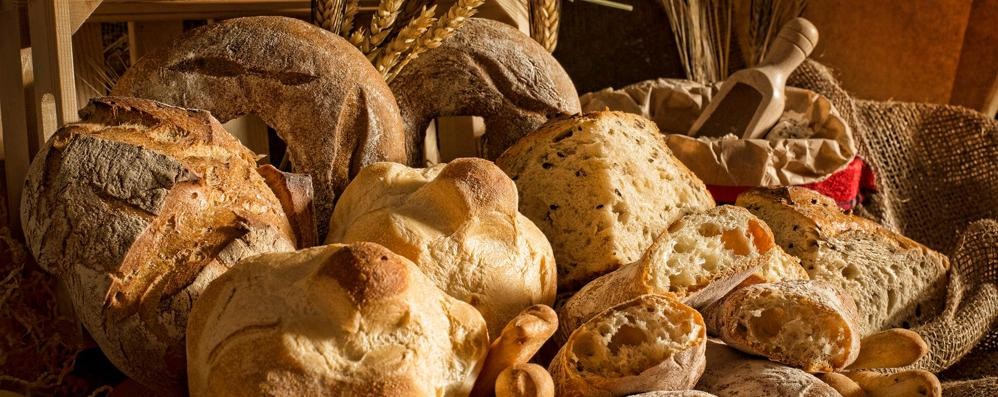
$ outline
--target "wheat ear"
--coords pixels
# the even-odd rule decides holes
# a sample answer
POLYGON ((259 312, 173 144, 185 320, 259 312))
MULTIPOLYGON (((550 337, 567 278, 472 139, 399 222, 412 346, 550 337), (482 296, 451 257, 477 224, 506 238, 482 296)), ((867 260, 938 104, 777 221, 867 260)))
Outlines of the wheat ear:
POLYGON ((531 3, 531 36, 546 49, 550 52, 553 52, 557 44, 560 15, 558 8, 559 0, 538 0, 531 3))
POLYGON ((342 24, 341 23, 340 35, 344 37, 348 37, 353 29, 353 23, 355 18, 359 11, 359 0, 348 0, 347 2, 342 24))
POLYGON ((385 76, 387 72, 397 65, 404 54, 409 53, 419 44, 419 39, 433 24, 436 20, 435 16, 436 5, 429 8, 423 7, 419 14, 410 21, 384 48, 372 62, 377 70, 385 76))
POLYGON ((400 12, 403 2, 402 0, 381 0, 378 8, 372 17, 370 25, 370 33, 369 38, 371 50, 381 45, 392 31, 392 28, 400 12))
POLYGON ((339 31, 342 18, 343 7, 344 5, 343 0, 316 0, 314 16, 316 25, 328 30, 335 32, 339 31))
POLYGON ((451 6, 447 13, 436 21, 433 28, 428 30, 422 34, 418 42, 401 61, 397 63, 384 74, 386 81, 391 82, 403 68, 422 53, 430 49, 436 48, 456 30, 460 28, 468 18, 472 17, 477 12, 477 8, 483 4, 485 0, 458 0, 455 4, 451 6))

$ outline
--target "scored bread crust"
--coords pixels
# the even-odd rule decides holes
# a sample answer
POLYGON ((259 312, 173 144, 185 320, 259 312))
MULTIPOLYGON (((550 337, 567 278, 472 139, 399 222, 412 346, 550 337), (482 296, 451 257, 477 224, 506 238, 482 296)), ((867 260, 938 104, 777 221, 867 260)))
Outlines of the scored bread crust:
POLYGON ((559 312, 560 328, 559 339, 564 340, 574 329, 594 315, 616 304, 644 294, 673 294, 694 308, 703 308, 719 299, 749 277, 761 272, 762 268, 800 268, 797 259, 784 253, 773 241, 772 233, 764 223, 743 208, 731 206, 719 206, 705 211, 687 214, 677 220, 655 240, 639 261, 624 266, 592 281, 566 301, 559 312))
POLYGON ((242 261, 208 287, 191 314, 188 343, 190 388, 191 397, 266 395, 292 396, 321 395, 392 396, 468 395, 489 346, 484 319, 472 306, 444 294, 410 261, 374 243, 359 243, 350 245, 328 245, 295 252, 261 255, 242 261))
POLYGON ((559 289, 564 291, 576 290, 592 279, 638 260, 659 234, 686 212, 713 208, 715 204, 704 184, 671 153, 653 122, 636 115, 621 112, 601 111, 551 121, 510 147, 496 162, 516 183, 520 194, 520 211, 534 222, 551 242, 557 263, 559 289))
POLYGON ((799 258, 812 279, 827 281, 839 287, 853 298, 861 313, 859 324, 863 337, 889 327, 912 327, 932 317, 942 310, 949 266, 947 257, 899 234, 895 233, 872 221, 843 213, 833 200, 812 190, 798 187, 771 189, 754 189, 739 195, 737 203, 765 221, 773 230, 777 242, 789 253, 799 258))
POLYGON ((794 280, 775 283, 757 284, 736 290, 703 313, 710 333, 720 336, 729 346, 748 353, 765 356, 772 360, 811 372, 829 372, 845 368, 855 360, 859 353, 861 339, 857 322, 857 308, 851 298, 829 283, 813 280, 794 280), (795 349, 788 341, 793 342, 798 340, 808 342, 808 349, 795 349))
POLYGON ((119 79, 111 93, 116 95, 146 98, 180 106, 207 110, 223 122, 248 114, 257 115, 287 143, 287 154, 295 171, 312 176, 315 189, 315 206, 319 239, 325 236, 336 196, 363 166, 380 161, 411 163, 417 159, 418 152, 406 152, 401 116, 393 95, 381 76, 361 52, 340 36, 303 21, 288 17, 265 16, 229 19, 192 30, 169 46, 162 47, 144 56, 119 79))
POLYGON ((166 395, 183 393, 185 368, 184 339, 188 311, 206 285, 243 257, 265 252, 294 250, 294 234, 278 200, 257 172, 253 154, 222 128, 207 112, 183 109, 141 99, 106 97, 93 99, 83 111, 81 122, 64 126, 40 149, 28 172, 21 208, 21 219, 29 249, 42 267, 58 276, 65 285, 77 316, 113 364, 135 380, 166 395))
POLYGON ((837 391, 813 375, 802 370, 766 360, 750 357, 719 342, 712 339, 707 342, 706 351, 707 366, 695 388, 721 397, 756 396, 840 397, 837 391))
POLYGON ((481 139, 481 156, 492 161, 519 139, 533 131, 553 116, 579 113, 581 109, 577 92, 570 78, 555 58, 534 40, 507 24, 482 18, 470 18, 438 47, 422 54, 407 65, 389 84, 398 102, 405 125, 407 149, 412 153, 420 153, 426 130, 434 118, 442 116, 481 116, 485 125, 485 133, 481 139))
POLYGON ((704 354, 706 331, 701 315, 671 295, 652 295, 648 294, 625 302, 608 309, 594 317, 574 331, 550 363, 549 370, 554 381, 557 396, 618 396, 660 390, 688 390, 695 385, 705 366, 704 354), (665 328, 667 336, 651 333, 659 328, 665 328))
POLYGON ((476 307, 484 316, 489 326, 490 335, 497 336, 505 325, 525 308, 535 304, 553 305, 556 293, 556 269, 551 247, 543 235, 531 221, 517 211, 516 185, 492 162, 475 158, 463 158, 429 168, 411 168, 395 163, 378 163, 363 169, 344 191, 334 211, 327 243, 376 242, 411 260, 444 291, 476 307))

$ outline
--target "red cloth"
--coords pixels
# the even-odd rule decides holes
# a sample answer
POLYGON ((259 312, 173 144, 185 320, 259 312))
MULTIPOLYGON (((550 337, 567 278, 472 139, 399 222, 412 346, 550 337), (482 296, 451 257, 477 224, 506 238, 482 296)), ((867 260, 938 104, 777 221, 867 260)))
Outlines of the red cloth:
MULTIPOLYGON (((842 209, 849 210, 862 199, 861 190, 868 191, 875 191, 875 178, 873 172, 858 156, 844 169, 833 174, 823 181, 804 185, 803 186, 819 192, 834 199, 842 209)), ((753 187, 706 185, 717 203, 734 203, 738 195, 753 187)))

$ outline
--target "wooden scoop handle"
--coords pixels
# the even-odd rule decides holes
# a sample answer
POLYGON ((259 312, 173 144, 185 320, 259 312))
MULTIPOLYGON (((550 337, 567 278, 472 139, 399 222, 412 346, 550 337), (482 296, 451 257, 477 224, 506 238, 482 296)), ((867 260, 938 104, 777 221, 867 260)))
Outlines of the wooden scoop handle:
POLYGON ((779 70, 784 76, 788 75, 802 63, 812 52, 818 41, 818 32, 815 26, 806 19, 798 17, 786 23, 781 29, 778 35, 774 40, 760 66, 770 66, 779 70))

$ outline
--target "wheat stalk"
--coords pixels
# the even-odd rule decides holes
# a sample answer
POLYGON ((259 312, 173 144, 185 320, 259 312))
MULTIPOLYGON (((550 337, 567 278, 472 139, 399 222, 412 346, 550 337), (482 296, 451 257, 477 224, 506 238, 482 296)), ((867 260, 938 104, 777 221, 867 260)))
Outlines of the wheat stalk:
POLYGON ((751 1, 735 1, 735 29, 742 54, 747 66, 755 66, 763 60, 770 44, 784 24, 801 14, 806 6, 807 0, 751 0, 751 1))
POLYGON ((353 29, 353 23, 355 18, 359 11, 359 0, 347 0, 346 6, 343 18, 339 32, 340 36, 348 37, 353 29))
POLYGON ((339 32, 341 23, 343 19, 344 4, 344 0, 314 0, 315 4, 313 8, 314 14, 315 24, 327 30, 334 32, 339 32))
POLYGON ((560 15, 558 7, 560 0, 537 0, 531 2, 531 20, 530 24, 531 36, 546 49, 550 52, 553 52, 557 44, 560 15))
POLYGON ((436 5, 429 8, 423 7, 420 13, 409 22, 385 47, 372 61, 372 63, 378 71, 384 75, 390 70, 397 65, 404 54, 411 53, 412 49, 419 44, 420 37, 433 25, 436 20, 435 16, 436 5))
POLYGON ((402 0, 381 0, 378 9, 372 17, 370 25, 370 33, 369 37, 370 47, 372 49, 381 45, 392 31, 392 28, 400 12, 403 2, 402 0))
POLYGON ((451 6, 445 15, 438 19, 434 25, 433 29, 429 29, 422 34, 417 44, 408 52, 409 53, 384 74, 386 81, 390 81, 394 79, 403 68, 422 53, 430 49, 436 48, 456 30, 460 28, 468 18, 472 17, 477 12, 477 8, 483 4, 485 0, 458 0, 455 4, 451 6))
POLYGON ((722 80, 728 76, 728 54, 730 49, 732 6, 730 0, 661 0, 666 9, 679 52, 680 60, 689 79, 704 84, 722 80))

